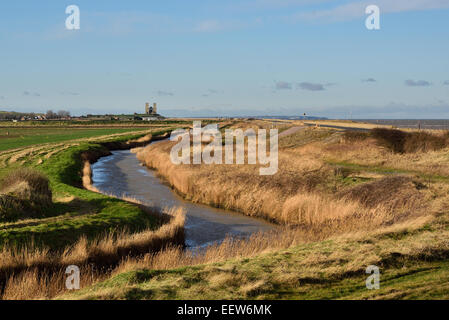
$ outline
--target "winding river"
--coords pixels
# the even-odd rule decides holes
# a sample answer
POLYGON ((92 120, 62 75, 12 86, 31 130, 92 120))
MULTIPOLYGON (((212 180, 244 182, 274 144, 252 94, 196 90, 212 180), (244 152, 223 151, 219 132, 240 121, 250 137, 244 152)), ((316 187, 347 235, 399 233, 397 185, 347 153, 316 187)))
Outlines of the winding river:
POLYGON ((135 198, 150 206, 161 208, 177 206, 186 209, 186 245, 192 248, 205 246, 215 242, 221 241, 228 235, 245 237, 257 232, 272 230, 275 226, 263 220, 249 217, 231 211, 219 209, 187 201, 180 197, 158 178, 153 170, 148 169, 140 164, 135 155, 128 150, 122 151, 113 151, 111 156, 104 157, 92 165, 92 175, 94 186, 102 192, 118 196, 125 195, 135 198))

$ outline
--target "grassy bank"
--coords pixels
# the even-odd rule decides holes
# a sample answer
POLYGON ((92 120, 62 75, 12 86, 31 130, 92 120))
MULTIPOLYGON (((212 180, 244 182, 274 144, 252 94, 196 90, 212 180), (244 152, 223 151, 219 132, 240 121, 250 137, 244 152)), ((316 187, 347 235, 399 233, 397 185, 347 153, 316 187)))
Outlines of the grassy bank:
POLYGON ((210 248, 200 257, 191 257, 177 250, 168 250, 143 262, 124 265, 116 271, 116 275, 105 281, 75 293, 63 295, 61 299, 267 299, 447 299, 449 295, 447 281, 449 277, 449 247, 446 240, 449 235, 449 222, 446 216, 432 217, 422 220, 416 220, 368 233, 356 233, 330 238, 324 241, 297 244, 287 241, 292 235, 277 236, 271 235, 271 244, 266 237, 258 236, 244 243, 231 241, 220 246, 210 248), (380 272, 380 290, 370 290, 366 289, 366 268, 371 265, 379 266, 380 272))
MULTIPOLYGON (((83 189, 81 176, 84 162, 89 157, 93 159, 109 154, 109 147, 121 148, 132 147, 126 142, 145 137, 150 131, 141 131, 137 133, 128 133, 97 137, 90 137, 84 140, 71 141, 64 144, 50 144, 41 149, 37 150, 33 147, 24 148, 13 153, 3 155, 3 173, 24 165, 36 169, 48 177, 53 194, 54 204, 45 210, 43 219, 32 219, 22 220, 12 223, 5 223, 0 225, 0 240, 1 246, 20 246, 31 242, 54 249, 61 249, 73 243, 81 236, 85 235, 89 238, 94 238, 102 234, 125 228, 132 232, 136 232, 157 227, 159 222, 154 217, 133 204, 124 201, 88 191, 83 189)), ((154 136, 163 134, 168 130, 152 129, 154 136)))

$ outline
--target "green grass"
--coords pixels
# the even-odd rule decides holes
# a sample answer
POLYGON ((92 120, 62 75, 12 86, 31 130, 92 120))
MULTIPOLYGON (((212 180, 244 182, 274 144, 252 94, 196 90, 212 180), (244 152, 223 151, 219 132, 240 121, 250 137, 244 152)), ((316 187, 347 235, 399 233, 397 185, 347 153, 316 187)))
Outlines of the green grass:
MULTIPOLYGON (((100 144, 86 142, 60 152, 50 158, 36 168, 49 178, 54 197, 76 197, 73 201, 66 203, 57 203, 44 215, 54 219, 37 219, 27 223, 21 222, 0 225, 0 246, 7 244, 20 246, 33 241, 39 245, 44 245, 53 249, 60 249, 75 242, 81 235, 85 235, 89 238, 93 238, 110 231, 125 228, 130 231, 140 231, 149 227, 155 227, 158 223, 155 219, 133 204, 82 189, 81 174, 82 166, 81 153, 88 151, 93 152, 103 152, 108 151, 100 144)), ((107 139, 109 141, 122 142, 137 138, 144 135, 131 134, 124 136, 107 139)), ((166 131, 156 132, 155 135, 161 134, 166 131)))
POLYGON ((66 127, 58 128, 35 127, 37 128, 0 128, 0 151, 19 148, 21 147, 37 145, 45 143, 58 143, 72 140, 95 137, 105 135, 138 131, 144 130, 146 128, 133 127, 135 128, 94 128, 90 129, 82 128, 68 128, 66 127), (6 135, 8 131, 10 135, 6 135))

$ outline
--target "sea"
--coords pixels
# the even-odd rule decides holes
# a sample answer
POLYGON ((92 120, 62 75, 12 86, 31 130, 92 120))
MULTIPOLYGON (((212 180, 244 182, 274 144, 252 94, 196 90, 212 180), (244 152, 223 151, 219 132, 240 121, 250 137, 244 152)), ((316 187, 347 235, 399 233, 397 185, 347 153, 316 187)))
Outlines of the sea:
POLYGON ((449 119, 423 119, 421 120, 413 119, 359 119, 357 121, 369 123, 388 125, 394 126, 398 128, 408 128, 417 129, 419 128, 424 129, 445 130, 449 130, 449 119))

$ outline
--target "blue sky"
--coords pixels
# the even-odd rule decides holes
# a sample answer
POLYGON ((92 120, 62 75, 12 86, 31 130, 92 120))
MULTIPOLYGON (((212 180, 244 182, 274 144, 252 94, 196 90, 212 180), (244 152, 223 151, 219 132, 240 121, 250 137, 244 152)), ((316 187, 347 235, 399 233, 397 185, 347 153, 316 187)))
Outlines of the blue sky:
POLYGON ((161 114, 169 116, 190 116, 297 115, 304 113, 335 118, 449 118, 449 0, 383 0, 375 1, 299 0, 268 0, 214 1, 210 0, 156 1, 50 0, 30 1, 17 0, 13 2, 2 1, 0 5, 0 110, 44 112, 49 109, 67 109, 76 115, 90 113, 125 113, 142 112, 145 102, 158 102, 161 114), (379 5, 381 12, 381 30, 371 31, 365 28, 365 7, 370 4, 379 5), (76 4, 81 10, 81 30, 65 30, 66 6, 76 4))

